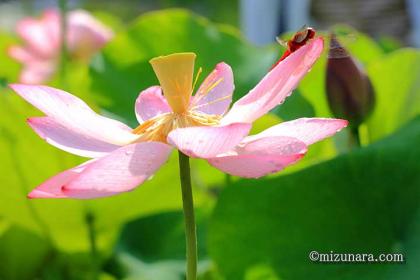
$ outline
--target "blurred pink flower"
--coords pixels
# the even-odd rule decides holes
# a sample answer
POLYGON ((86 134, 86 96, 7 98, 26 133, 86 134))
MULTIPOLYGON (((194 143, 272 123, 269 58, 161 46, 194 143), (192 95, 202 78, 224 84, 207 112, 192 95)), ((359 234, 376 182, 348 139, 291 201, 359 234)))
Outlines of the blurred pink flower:
POLYGON ((173 147, 194 158, 203 158, 215 167, 229 174, 244 177, 259 177, 279 171, 303 157, 309 145, 334 134, 347 125, 347 121, 338 119, 304 118, 278 124, 256 135, 247 136, 254 121, 268 112, 283 101, 297 85, 299 81, 309 70, 323 50, 323 39, 317 39, 292 54, 274 68, 245 96, 236 102, 228 112, 234 88, 232 70, 226 63, 219 63, 215 69, 204 81, 195 95, 191 97, 195 55, 191 53, 184 53, 155 58, 150 61, 161 85, 149 88, 140 93, 135 105, 135 112, 140 125, 134 130, 119 122, 96 114, 83 101, 72 95, 63 91, 45 86, 11 85, 16 92, 30 103, 46 114, 46 117, 28 118, 28 124, 47 142, 65 151, 92 159, 80 165, 56 175, 40 185, 29 194, 29 198, 90 198, 106 196, 132 190, 153 174, 167 159, 173 147))
MULTIPOLYGON (((35 18, 26 18, 20 21, 17 25, 17 32, 23 41, 24 46, 13 46, 9 48, 9 55, 24 65, 19 79, 21 83, 34 84, 38 84, 47 81, 55 72, 59 63, 61 46, 60 25, 60 15, 58 11, 50 9, 45 11, 39 19, 35 18)), ((66 41, 69 57, 77 59, 87 59, 98 50, 104 46, 113 36, 113 32, 108 28, 98 21, 90 14, 86 11, 80 10, 76 10, 68 13, 67 18, 67 32, 66 41)))

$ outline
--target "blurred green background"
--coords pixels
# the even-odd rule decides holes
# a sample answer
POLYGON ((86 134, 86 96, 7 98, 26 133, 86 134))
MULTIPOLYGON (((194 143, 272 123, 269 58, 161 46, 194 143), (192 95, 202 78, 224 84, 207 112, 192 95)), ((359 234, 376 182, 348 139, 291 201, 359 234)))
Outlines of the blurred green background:
MULTIPOLYGON (((375 88, 376 104, 373 112, 360 128, 363 147, 351 148, 348 144, 349 131, 345 130, 333 137, 312 146, 302 161, 280 173, 257 180, 234 178, 229 183, 225 175, 199 160, 192 160, 192 176, 198 221, 200 279, 256 280, 307 279, 419 279, 420 275, 420 99, 420 50, 409 46, 416 43, 408 34, 382 32, 367 24, 353 23, 359 29, 335 22, 317 20, 318 11, 327 12, 325 1, 315 1, 306 10, 309 20, 323 31, 334 30, 351 35, 345 46, 366 70, 375 88), (310 262, 308 254, 312 249, 320 252, 367 253, 403 253, 406 261, 401 264, 323 264, 310 262)), ((36 15, 47 6, 56 5, 55 1, 27 1, 1 2, 1 12, 0 42, 0 279, 120 279, 173 280, 184 279, 185 252, 182 208, 176 154, 169 161, 152 179, 134 191, 113 197, 87 201, 67 200, 27 200, 26 194, 44 180, 60 171, 84 161, 48 145, 26 125, 25 118, 42 115, 9 90, 5 85, 17 81, 20 65, 7 56, 6 49, 19 40, 12 30, 15 22, 26 14, 36 15)), ((116 32, 116 37, 87 64, 69 61, 65 86, 55 78, 48 84, 64 89, 82 98, 97 111, 135 126, 134 102, 140 90, 158 83, 148 62, 151 57, 176 52, 192 51, 197 53, 197 67, 203 67, 204 78, 218 62, 224 61, 232 66, 235 77, 235 100, 246 94, 265 74, 285 48, 273 42, 274 36, 284 31, 295 31, 282 10, 269 28, 277 33, 268 39, 258 37, 246 27, 253 23, 252 15, 245 16, 244 1, 170 1, 70 1, 69 6, 86 8, 116 32)), ((283 121, 303 117, 333 117, 328 105, 325 90, 325 74, 327 57, 325 53, 284 104, 254 124, 253 133, 283 121)), ((415 25, 409 23, 413 16, 408 5, 387 7, 396 14, 403 10, 407 32, 415 30, 415 25)), ((365 14, 368 19, 387 16, 387 22, 393 22, 392 14, 365 14)))

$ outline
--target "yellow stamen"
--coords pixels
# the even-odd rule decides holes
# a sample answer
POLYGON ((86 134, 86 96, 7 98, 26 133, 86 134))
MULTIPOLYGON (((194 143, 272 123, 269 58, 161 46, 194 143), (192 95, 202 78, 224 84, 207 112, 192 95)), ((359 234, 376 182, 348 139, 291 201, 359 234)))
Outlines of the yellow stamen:
POLYGON ((199 77, 202 72, 202 68, 201 66, 198 70, 198 73, 197 71, 196 77, 193 84, 192 90, 194 90, 198 81, 199 77))
POLYGON ((138 141, 158 141, 166 143, 166 139, 168 134, 173 130, 179 128, 197 126, 213 126, 218 124, 222 116, 214 115, 209 115, 199 112, 193 111, 189 111, 183 114, 171 113, 166 113, 158 116, 154 118, 148 120, 133 130, 133 133, 140 135, 138 141))
MULTIPOLYGON (((223 76, 222 78, 220 78, 214 82, 210 83, 204 84, 201 89, 196 95, 195 103, 199 102, 202 98, 209 94, 211 90, 212 90, 224 80, 223 76)), ((192 107, 195 108, 197 107, 192 107)))
POLYGON ((205 91, 204 95, 206 95, 218 85, 222 82, 224 78, 219 78, 219 79, 209 86, 205 91))
POLYGON ((164 95, 172 109, 176 113, 183 113, 187 111, 192 91, 192 84, 194 69, 194 64, 196 56, 194 53, 179 53, 155 58, 150 60, 150 62, 162 87, 164 95))
POLYGON ((191 110, 195 110, 202 107, 206 106, 222 101, 229 99, 232 96, 228 95, 223 97, 222 97, 211 101, 206 103, 201 104, 193 106, 192 108, 191 106, 191 110))
MULTIPOLYGON (((168 134, 173 130, 179 128, 198 126, 214 126, 219 124, 222 117, 221 115, 213 115, 200 112, 194 109, 227 99, 231 96, 225 96, 204 104, 197 105, 192 108, 189 106, 193 88, 195 87, 202 69, 200 68, 193 83, 192 84, 193 77, 195 54, 191 53, 180 53, 167 56, 153 58, 150 62, 160 82, 165 97, 171 107, 173 112, 164 113, 157 116, 144 122, 131 132, 140 136, 136 141, 158 141, 166 143, 168 134)), ((214 82, 209 79, 202 87, 199 93, 198 99, 200 99, 216 87, 219 83, 223 81, 223 77, 214 82)))

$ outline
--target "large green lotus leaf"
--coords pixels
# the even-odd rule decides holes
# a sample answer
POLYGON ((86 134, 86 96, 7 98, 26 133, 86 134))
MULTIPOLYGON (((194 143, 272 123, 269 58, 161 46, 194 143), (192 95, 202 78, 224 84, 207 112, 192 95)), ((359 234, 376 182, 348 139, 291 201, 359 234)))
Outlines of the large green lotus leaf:
POLYGON ((92 64, 92 84, 94 92, 100 93, 100 106, 125 118, 134 124, 135 120, 133 110, 134 101, 141 90, 153 85, 157 84, 157 80, 148 61, 154 57, 179 52, 195 52, 197 56, 196 67, 203 67, 203 72, 200 81, 214 68, 217 63, 224 61, 233 67, 236 88, 235 93, 236 99, 245 94, 264 76, 277 56, 275 48, 258 48, 251 45, 241 38, 238 31, 231 27, 213 24, 202 18, 184 10, 166 10, 144 14, 128 27, 127 31, 119 33, 107 46, 100 55, 95 58, 92 64))
MULTIPOLYGON (((147 262, 163 260, 185 260, 185 239, 184 216, 181 210, 178 212, 168 212, 142 218, 135 220, 125 225, 120 236, 117 246, 117 250, 125 252, 137 257, 147 262)), ((195 211, 196 218, 198 242, 199 259, 203 259, 207 256, 205 244, 206 236, 206 224, 208 216, 208 211, 195 211)))
POLYGON ((90 252, 76 253, 71 253, 55 252, 42 266, 38 268, 39 272, 37 278, 33 277, 29 280, 38 279, 53 280, 60 279, 83 280, 89 280, 93 279, 104 280, 111 280, 122 279, 120 278, 115 278, 93 265, 95 261, 94 261, 90 252))
MULTIPOLYGON (((163 213, 142 218, 132 221, 125 226, 117 242, 114 258, 106 267, 107 271, 114 275, 119 275, 125 279, 138 279, 151 280, 160 279, 164 280, 169 279, 180 280, 185 278, 185 237, 184 216, 182 211, 163 213)), ((207 270, 209 262, 206 251, 206 228, 208 215, 208 211, 202 211, 196 211, 196 217, 198 244, 199 271, 207 270)))
POLYGON ((129 254, 125 253, 121 253, 119 256, 119 260, 124 266, 125 274, 123 279, 128 280, 134 280, 138 279, 145 280, 180 280, 185 279, 185 261, 176 260, 156 261, 158 262, 148 263, 136 258, 129 254))
MULTIPOLYGON (((108 198, 98 199, 89 201, 67 200, 28 200, 25 195, 33 188, 54 174, 80 163, 83 159, 65 153, 47 144, 34 133, 25 122, 25 117, 42 115, 10 91, 0 91, 0 164, 1 168, 0 179, 2 183, 0 187, 0 216, 4 218, 9 222, 51 238, 52 242, 62 250, 77 251, 87 250, 89 246, 88 229, 86 221, 86 213, 92 213, 94 217, 94 228, 96 233, 98 245, 100 249, 109 247, 121 224, 136 217, 176 209, 181 209, 181 196, 178 175, 177 161, 175 153, 155 176, 135 191, 108 198)), ((205 201, 206 195, 200 189, 196 189, 195 198, 198 206, 205 201)))
POLYGON ((49 243, 34 233, 12 225, 8 225, 0 235, 0 279, 16 280, 35 279, 39 273, 41 268, 51 256, 52 251, 49 243))
POLYGON ((260 269, 280 279, 417 279, 420 275, 418 267, 419 260, 420 176, 418 161, 420 154, 420 118, 418 117, 395 134, 367 147, 289 175, 263 180, 242 180, 222 191, 209 226, 208 250, 210 255, 226 278, 231 280, 249 278, 260 269), (326 254, 331 251, 346 253, 405 253, 406 264, 329 264, 313 263, 309 261, 308 255, 313 249, 326 254))
POLYGON ((367 70, 374 86, 376 94, 376 105, 372 115, 368 121, 369 136, 372 142, 392 133, 399 127, 415 116, 420 113, 420 50, 410 49, 400 49, 388 55, 382 59, 370 64, 367 70))

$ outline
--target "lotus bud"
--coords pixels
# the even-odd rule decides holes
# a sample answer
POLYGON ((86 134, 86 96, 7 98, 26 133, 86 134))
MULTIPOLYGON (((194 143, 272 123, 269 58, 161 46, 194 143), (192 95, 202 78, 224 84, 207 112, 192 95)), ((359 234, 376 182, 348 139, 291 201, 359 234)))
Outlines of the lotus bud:
POLYGON ((331 35, 330 46, 328 56, 326 79, 326 89, 328 101, 331 110, 336 117, 348 120, 351 127, 356 128, 369 116, 374 106, 375 100, 374 90, 369 78, 364 70, 338 41, 334 35, 331 35))

